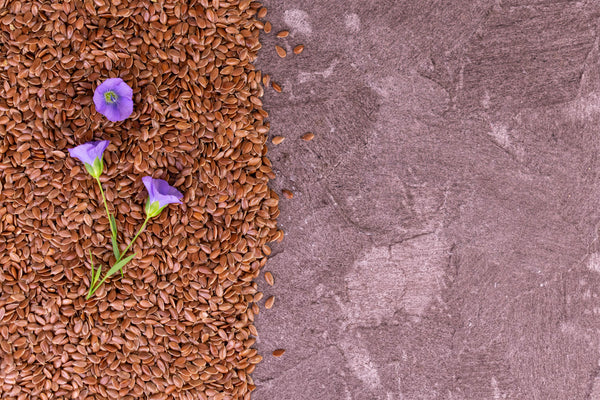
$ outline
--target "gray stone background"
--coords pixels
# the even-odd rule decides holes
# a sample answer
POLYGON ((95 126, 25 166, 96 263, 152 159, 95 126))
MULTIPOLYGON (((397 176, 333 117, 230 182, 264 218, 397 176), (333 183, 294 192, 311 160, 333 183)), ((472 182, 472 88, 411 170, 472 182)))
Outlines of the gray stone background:
POLYGON ((295 198, 281 201, 280 224, 287 236, 275 246, 266 268, 275 274, 275 287, 260 282, 261 291, 277 296, 274 307, 257 315, 258 349, 265 358, 253 375, 258 386, 253 400, 474 399, 600 399, 600 244, 598 240, 600 192, 600 81, 598 35, 600 2, 547 0, 412 0, 264 0, 274 32, 263 34, 258 66, 285 89, 281 94, 268 89, 263 101, 270 114, 272 134, 286 136, 285 142, 268 150, 277 175, 273 188, 293 190, 295 198), (285 60, 275 55, 275 43, 289 50, 285 60), (293 46, 301 43, 307 46, 301 55, 290 54, 293 46), (276 31, 290 29, 289 38, 275 39, 276 31), (309 130, 317 136, 309 143, 299 139, 309 130), (270 355, 277 347, 287 349, 280 359, 270 355))

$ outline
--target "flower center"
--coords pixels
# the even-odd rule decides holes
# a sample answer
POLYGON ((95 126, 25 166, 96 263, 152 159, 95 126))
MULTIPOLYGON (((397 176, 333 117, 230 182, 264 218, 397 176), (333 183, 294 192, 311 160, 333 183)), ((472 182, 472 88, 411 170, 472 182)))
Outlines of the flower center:
POLYGON ((118 98, 118 95, 113 91, 109 91, 104 94, 105 100, 107 103, 112 104, 116 102, 118 98))

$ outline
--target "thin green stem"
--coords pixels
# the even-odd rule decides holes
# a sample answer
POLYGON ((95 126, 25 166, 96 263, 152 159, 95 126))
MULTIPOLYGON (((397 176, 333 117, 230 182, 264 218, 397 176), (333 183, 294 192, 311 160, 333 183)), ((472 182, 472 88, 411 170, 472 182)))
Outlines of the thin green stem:
POLYGON ((127 246, 123 252, 121 252, 121 256, 119 260, 116 261, 118 261, 124 257, 129 249, 139 236, 145 228, 150 218, 147 215, 143 224, 138 231, 134 237, 127 246))
MULTIPOLYGON (((116 261, 116 263, 120 262, 131 246, 136 240, 143 231, 145 228, 150 218, 150 217, 147 216, 143 224, 138 231, 134 237, 130 242, 126 248, 121 254, 121 255, 120 259, 116 261)), ((101 281, 97 283, 93 289, 92 288, 85 299, 89 299, 95 292, 106 280, 110 276, 108 272, 101 281)))
MULTIPOLYGON (((109 223, 110 223, 111 217, 111 215, 108 208, 106 198, 100 181, 99 178, 95 178, 98 184, 101 194, 105 208, 107 215, 109 219, 109 223)), ((112 229, 111 227, 111 231, 112 233, 112 229)))

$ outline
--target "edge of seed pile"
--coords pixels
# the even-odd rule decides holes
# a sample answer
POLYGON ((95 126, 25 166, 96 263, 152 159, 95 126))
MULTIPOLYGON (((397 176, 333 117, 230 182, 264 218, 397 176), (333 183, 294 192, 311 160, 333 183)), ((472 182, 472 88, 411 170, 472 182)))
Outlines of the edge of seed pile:
POLYGON ((110 2, 106 0, 54 2, 35 0, 27 2, 0 0, 0 189, 0 390, 4 399, 64 397, 81 399, 114 398, 248 400, 255 386, 250 375, 262 358, 253 347, 257 333, 253 320, 258 311, 256 279, 270 252, 267 242, 284 238, 277 226, 278 195, 266 185, 274 176, 265 146, 269 129, 262 103, 262 74, 252 65, 260 48, 259 35, 267 9, 252 0, 177 2, 148 1, 110 2), (106 197, 115 207, 115 217, 125 237, 131 238, 144 217, 140 202, 141 184, 132 177, 153 171, 157 178, 168 178, 185 193, 181 208, 163 212, 140 237, 134 248, 145 256, 132 261, 123 278, 99 289, 94 300, 84 302, 90 268, 80 261, 89 250, 106 265, 113 253, 105 232, 110 228, 101 205, 81 195, 96 190, 80 166, 66 156, 67 149, 78 143, 101 137, 111 140, 110 154, 106 158, 106 197), (92 87, 105 77, 120 77, 132 87, 136 106, 131 118, 117 126, 99 117, 92 107, 92 87))

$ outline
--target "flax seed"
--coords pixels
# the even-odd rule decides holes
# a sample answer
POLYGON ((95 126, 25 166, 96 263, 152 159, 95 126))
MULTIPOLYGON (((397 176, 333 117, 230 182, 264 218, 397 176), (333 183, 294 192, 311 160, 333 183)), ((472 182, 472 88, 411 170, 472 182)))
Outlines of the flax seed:
POLYGON ((275 299, 275 297, 274 296, 270 296, 265 302, 265 308, 267 309, 271 309, 273 306, 275 299))
POLYGON ((265 281, 271 286, 275 285, 274 284, 274 279, 272 273, 267 271, 264 275, 265 281))
POLYGON ((276 92, 281 93, 282 91, 282 89, 280 85, 275 82, 272 82, 271 84, 273 88, 276 92))
POLYGON ((308 132, 301 136, 301 139, 305 141, 311 141, 314 137, 315 136, 312 132, 308 132))
POLYGON ((277 349, 272 352, 273 356, 277 357, 281 357, 285 352, 285 349, 277 349))
POLYGON ((285 49, 284 49, 280 46, 276 45, 275 48, 277 53, 281 58, 285 58, 286 57, 286 53, 285 49))
POLYGON ((274 145, 278 145, 282 143, 285 139, 285 137, 281 136, 276 136, 272 138, 272 142, 274 145))
POLYGON ((179 1, 165 4, 100 0, 65 2, 0 0, 0 165, 0 294, 0 357, 1 398, 82 398, 248 400, 255 386, 250 375, 262 358, 253 347, 258 332, 253 324, 263 297, 256 282, 271 250, 267 243, 284 238, 277 226, 278 196, 268 185, 275 175, 265 154, 269 128, 262 105, 263 89, 272 82, 252 65, 258 54, 260 31, 271 32, 271 23, 259 21, 268 11, 254 0, 202 0, 193 7, 179 1), (148 175, 167 180, 184 194, 183 205, 170 206, 150 222, 129 254, 138 253, 122 273, 108 279, 91 300, 84 300, 90 281, 90 252, 103 274, 115 261, 111 248, 109 223, 98 187, 80 162, 70 156, 68 149, 91 140, 105 140, 111 143, 104 155, 105 168, 101 179, 110 210, 116 218, 121 243, 130 240, 144 221, 143 199, 145 191, 140 176, 148 175), (124 121, 112 123, 96 111, 92 92, 104 79, 120 77, 133 88, 134 114, 124 121))

